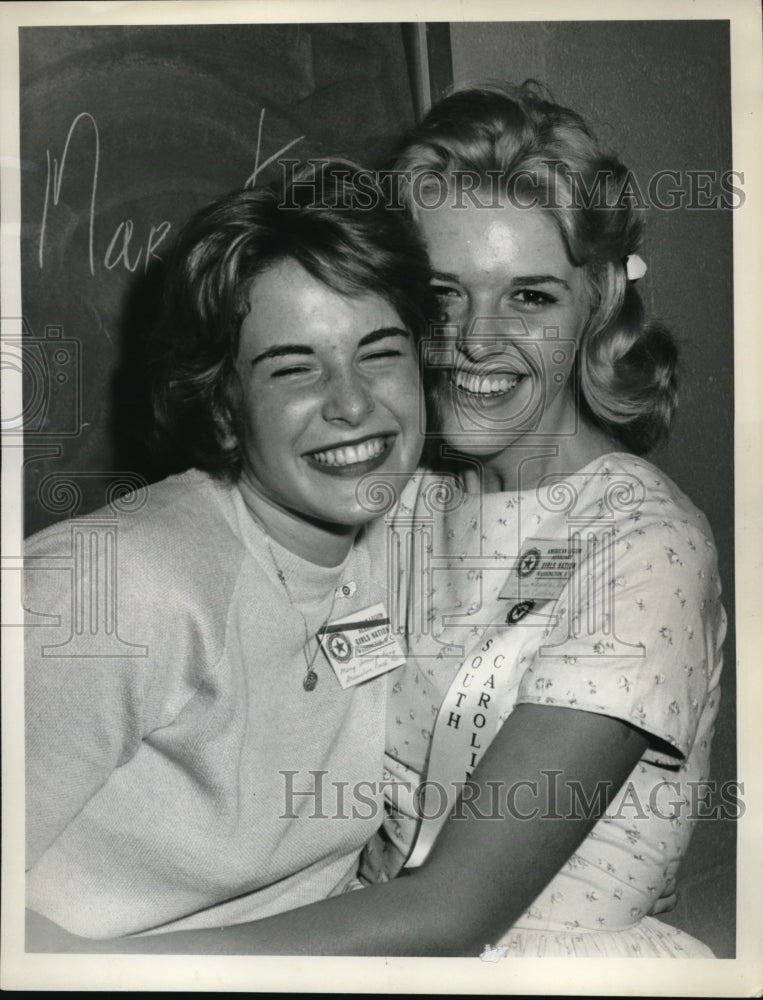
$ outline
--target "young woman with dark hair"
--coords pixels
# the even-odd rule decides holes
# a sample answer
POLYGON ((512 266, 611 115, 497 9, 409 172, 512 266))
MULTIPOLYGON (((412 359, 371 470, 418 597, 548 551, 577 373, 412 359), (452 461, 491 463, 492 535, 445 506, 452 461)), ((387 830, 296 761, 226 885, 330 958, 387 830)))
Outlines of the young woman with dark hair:
POLYGON ((384 628, 385 575, 372 560, 364 528, 381 510, 373 501, 374 483, 399 490, 419 463, 422 440, 417 342, 424 329, 429 274, 425 252, 402 217, 352 208, 351 184, 325 165, 317 194, 303 186, 286 207, 278 191, 241 191, 195 215, 181 234, 170 265, 163 321, 154 345, 157 412, 174 458, 188 468, 83 521, 56 524, 27 541, 26 606, 30 612, 26 650, 27 902, 30 913, 29 950, 69 950, 71 935, 107 939, 177 928, 210 928, 266 915, 340 892, 356 875, 359 851, 380 823, 379 808, 337 822, 329 819, 340 807, 332 784, 325 789, 326 818, 309 821, 313 803, 290 778, 322 770, 335 782, 380 784, 387 673, 334 677, 317 641, 340 623, 355 637, 384 628), (113 644, 83 632, 77 609, 97 599, 103 572, 115 594, 115 619, 104 622, 113 644), (108 552, 97 549, 93 518, 110 524, 108 552), (78 633, 76 656, 66 640, 78 633))

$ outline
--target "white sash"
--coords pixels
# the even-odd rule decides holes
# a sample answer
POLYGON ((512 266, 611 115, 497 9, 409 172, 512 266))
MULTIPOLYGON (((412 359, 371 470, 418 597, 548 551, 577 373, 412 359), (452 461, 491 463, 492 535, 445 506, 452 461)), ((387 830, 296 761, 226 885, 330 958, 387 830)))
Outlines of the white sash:
POLYGON ((524 630, 514 630, 501 624, 501 642, 483 636, 480 646, 466 658, 446 694, 436 720, 426 780, 419 793, 418 813, 421 817, 414 846, 405 867, 418 867, 424 862, 439 832, 453 808, 460 792, 513 706, 515 686, 507 684, 507 678, 527 634, 524 630), (499 644, 500 652, 493 651, 499 644))

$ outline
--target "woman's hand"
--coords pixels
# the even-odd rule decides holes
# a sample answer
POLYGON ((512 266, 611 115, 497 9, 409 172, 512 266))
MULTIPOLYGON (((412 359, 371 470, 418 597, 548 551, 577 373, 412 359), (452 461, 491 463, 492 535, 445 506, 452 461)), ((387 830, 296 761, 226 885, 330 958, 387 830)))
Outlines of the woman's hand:
POLYGON ((677 886, 677 882, 675 877, 671 877, 667 881, 661 895, 655 902, 649 914, 653 916, 672 911, 676 906, 678 901, 677 886))

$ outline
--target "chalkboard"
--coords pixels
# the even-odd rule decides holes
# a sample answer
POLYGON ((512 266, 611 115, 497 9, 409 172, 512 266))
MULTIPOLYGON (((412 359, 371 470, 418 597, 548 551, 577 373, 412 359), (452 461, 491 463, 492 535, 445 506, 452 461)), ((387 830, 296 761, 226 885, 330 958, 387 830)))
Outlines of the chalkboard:
POLYGON ((22 223, 21 246, 23 319, 19 323, 18 353, 23 356, 25 445, 25 535, 63 517, 99 508, 118 481, 127 486, 160 477, 166 470, 147 454, 148 404, 141 364, 144 339, 155 312, 163 259, 177 229, 193 211, 229 190, 267 183, 280 173, 279 159, 342 155, 372 167, 379 163, 414 117, 400 24, 241 24, 22 28, 19 35, 22 223))

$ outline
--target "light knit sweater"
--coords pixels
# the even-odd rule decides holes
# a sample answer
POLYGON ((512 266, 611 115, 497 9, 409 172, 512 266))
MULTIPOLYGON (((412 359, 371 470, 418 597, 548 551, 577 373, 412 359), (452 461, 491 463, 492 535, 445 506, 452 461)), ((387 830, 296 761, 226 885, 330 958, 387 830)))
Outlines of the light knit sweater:
POLYGON ((386 677, 343 691, 322 652, 314 662, 320 681, 313 692, 303 690, 305 627, 312 636, 333 610, 334 619, 383 600, 382 588, 372 581, 367 545, 358 542, 340 568, 316 567, 268 540, 246 510, 238 490, 194 470, 154 485, 121 505, 131 513, 105 510, 83 519, 59 523, 30 539, 27 550, 26 746, 28 858, 28 906, 77 935, 104 938, 161 929, 199 928, 242 922, 315 901, 342 890, 356 870, 358 852, 379 824, 380 812, 366 806, 354 809, 350 793, 338 805, 335 782, 380 782, 382 771, 386 677), (338 583, 353 581, 352 596, 334 596, 338 583), (286 589, 279 580, 275 560, 286 578, 286 589), (290 795, 289 790, 321 794, 290 795))

